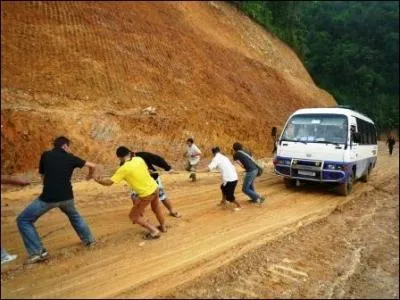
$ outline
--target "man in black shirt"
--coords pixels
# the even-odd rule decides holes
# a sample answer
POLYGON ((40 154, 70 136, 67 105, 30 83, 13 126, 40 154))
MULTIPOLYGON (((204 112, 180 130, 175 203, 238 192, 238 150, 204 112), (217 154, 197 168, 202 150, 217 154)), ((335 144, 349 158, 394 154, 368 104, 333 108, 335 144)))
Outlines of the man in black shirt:
POLYGON ((89 167, 88 179, 92 178, 93 173, 96 165, 90 162, 85 161, 73 155, 70 149, 70 140, 65 137, 58 137, 53 142, 54 148, 49 151, 45 151, 41 156, 39 166, 39 172, 41 175, 43 183, 43 189, 42 194, 20 213, 17 219, 17 224, 25 246, 29 256, 28 263, 34 263, 44 260, 48 256, 48 252, 43 246, 40 238, 34 224, 40 217, 48 211, 57 207, 68 216, 70 222, 81 240, 85 246, 90 246, 94 245, 95 241, 88 226, 75 207, 71 181, 72 174, 75 168, 89 167))
POLYGON ((242 191, 251 198, 250 203, 260 203, 264 202, 265 198, 257 193, 256 192, 254 186, 254 181, 257 176, 258 172, 258 168, 256 164, 251 157, 251 155, 243 149, 243 146, 239 143, 233 143, 233 159, 246 170, 245 175, 243 181, 242 191))
POLYGON ((392 155, 394 144, 395 146, 395 140, 393 136, 389 136, 386 142, 387 146, 388 144, 389 150, 389 154, 392 155))
MULTIPOLYGON (((173 172, 172 168, 165 160, 165 159, 158 155, 148 152, 131 152, 131 156, 137 156, 142 158, 145 162, 153 179, 157 182, 159 189, 159 199, 168 210, 170 215, 177 218, 179 218, 182 216, 173 208, 172 204, 168 198, 167 194, 165 192, 164 187, 161 181, 159 174, 154 166, 160 167, 161 168, 168 172, 173 172)), ((136 200, 136 195, 135 191, 132 191, 131 196, 132 201, 135 202, 136 200)))

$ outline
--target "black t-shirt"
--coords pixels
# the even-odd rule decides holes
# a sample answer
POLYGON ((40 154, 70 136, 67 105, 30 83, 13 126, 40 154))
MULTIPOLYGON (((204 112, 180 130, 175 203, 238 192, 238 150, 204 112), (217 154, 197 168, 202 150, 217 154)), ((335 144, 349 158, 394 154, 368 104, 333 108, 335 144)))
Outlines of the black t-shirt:
POLYGON ((58 202, 73 199, 73 194, 71 180, 72 174, 75 168, 82 168, 86 162, 70 153, 67 152, 60 148, 54 148, 53 150, 47 151, 42 154, 39 165, 39 173, 44 176, 42 193, 39 198, 45 202, 58 202))
POLYGON ((389 146, 389 147, 393 147, 395 144, 395 140, 391 138, 390 137, 387 141, 387 142, 389 146))
POLYGON ((161 157, 155 154, 147 152, 137 152, 136 151, 135 156, 141 157, 145 162, 150 170, 155 172, 151 172, 151 176, 156 180, 159 176, 159 175, 154 167, 155 166, 162 168, 167 171, 171 170, 171 166, 161 157))
POLYGON ((258 169, 256 164, 248 157, 244 154, 239 151, 241 151, 245 152, 248 154, 249 154, 247 151, 242 150, 235 152, 235 154, 233 156, 234 161, 240 161, 247 172, 253 171, 257 169, 258 169))

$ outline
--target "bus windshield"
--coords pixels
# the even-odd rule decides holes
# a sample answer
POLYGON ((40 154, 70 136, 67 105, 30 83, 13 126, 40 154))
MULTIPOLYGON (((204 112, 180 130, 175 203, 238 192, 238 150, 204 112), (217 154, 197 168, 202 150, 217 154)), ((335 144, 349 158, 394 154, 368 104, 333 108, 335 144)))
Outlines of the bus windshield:
POLYGON ((347 142, 348 130, 347 118, 345 115, 323 114, 302 114, 293 116, 289 121, 282 135, 281 140, 309 143, 321 143, 344 144, 347 142))

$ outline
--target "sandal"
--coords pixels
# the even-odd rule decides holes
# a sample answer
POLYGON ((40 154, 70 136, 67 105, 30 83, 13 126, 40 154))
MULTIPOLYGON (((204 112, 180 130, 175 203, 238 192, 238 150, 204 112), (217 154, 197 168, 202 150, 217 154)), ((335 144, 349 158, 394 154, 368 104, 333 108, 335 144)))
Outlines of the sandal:
POLYGON ((163 228, 160 224, 158 227, 157 225, 157 229, 158 229, 162 232, 164 233, 167 232, 167 229, 165 225, 164 226, 163 228))
POLYGON ((149 232, 149 233, 146 234, 143 238, 146 240, 158 239, 160 238, 160 234, 155 235, 151 235, 153 234, 149 232))
POLYGON ((176 212, 174 213, 170 212, 169 215, 176 218, 180 218, 182 216, 178 213, 180 212, 176 212))

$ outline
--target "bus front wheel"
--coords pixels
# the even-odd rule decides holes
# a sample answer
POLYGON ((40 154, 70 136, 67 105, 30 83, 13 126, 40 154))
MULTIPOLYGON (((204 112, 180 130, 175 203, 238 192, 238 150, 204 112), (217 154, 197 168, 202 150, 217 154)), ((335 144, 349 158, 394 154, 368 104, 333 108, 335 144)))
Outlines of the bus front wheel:
POLYGON ((350 173, 346 182, 339 185, 338 190, 339 195, 347 196, 348 195, 351 193, 353 186, 354 176, 353 172, 351 173, 350 173))
POLYGON ((288 178, 284 178, 284 181, 286 188, 292 188, 296 186, 296 180, 288 178))

